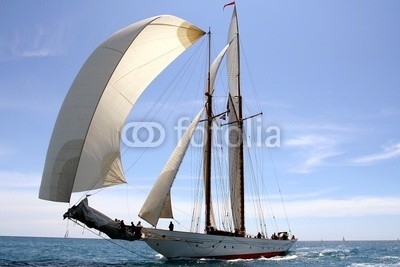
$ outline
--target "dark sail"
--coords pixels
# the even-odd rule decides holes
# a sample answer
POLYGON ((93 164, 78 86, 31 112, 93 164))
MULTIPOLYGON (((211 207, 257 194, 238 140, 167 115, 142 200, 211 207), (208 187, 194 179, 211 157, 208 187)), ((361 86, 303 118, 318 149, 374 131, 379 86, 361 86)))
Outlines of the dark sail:
POLYGON ((65 218, 74 219, 79 221, 87 226, 87 227, 96 229, 110 237, 112 239, 120 239, 132 241, 140 239, 141 235, 141 228, 134 229, 130 226, 126 226, 112 219, 100 212, 95 209, 91 208, 88 203, 88 199, 86 198, 76 206, 71 207, 63 216, 65 220, 65 218))

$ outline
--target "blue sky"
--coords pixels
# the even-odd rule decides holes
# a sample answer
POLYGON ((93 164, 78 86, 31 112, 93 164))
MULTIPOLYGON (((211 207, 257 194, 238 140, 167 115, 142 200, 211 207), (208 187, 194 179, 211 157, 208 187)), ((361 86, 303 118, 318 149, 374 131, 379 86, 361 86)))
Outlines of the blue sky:
MULTIPOLYGON (((303 240, 336 239, 400 239, 400 48, 400 2, 395 0, 331 1, 259 1, 238 1, 239 23, 245 59, 243 65, 249 65, 266 125, 278 125, 281 130, 281 147, 270 150, 284 197, 292 231, 303 240)), ((80 68, 92 51, 113 32, 136 21, 159 14, 172 14, 183 18, 206 30, 211 26, 216 40, 216 50, 223 47, 231 10, 222 11, 223 1, 5 1, 0 3, 0 174, 0 235, 63 236, 68 224, 60 218, 69 205, 38 200, 37 195, 48 144, 58 111, 69 88, 80 68)), ((163 162, 167 158, 166 145, 147 157, 141 158, 140 166, 146 166, 145 171, 135 167, 127 173, 130 185, 123 185, 101 193, 97 199, 93 198, 93 205, 111 216, 136 221, 140 205, 162 166, 153 168, 153 162, 163 162)), ((178 182, 177 197, 179 210, 190 210, 190 203, 181 198, 178 182)), ((82 229, 69 225, 71 236, 82 236, 82 229)), ((153 93, 145 93, 142 107, 152 103, 153 93)), ((190 181, 180 187, 184 192, 190 181)), ((125 160, 126 168, 132 165, 125 160)), ((83 236, 92 236, 86 231, 83 236)))

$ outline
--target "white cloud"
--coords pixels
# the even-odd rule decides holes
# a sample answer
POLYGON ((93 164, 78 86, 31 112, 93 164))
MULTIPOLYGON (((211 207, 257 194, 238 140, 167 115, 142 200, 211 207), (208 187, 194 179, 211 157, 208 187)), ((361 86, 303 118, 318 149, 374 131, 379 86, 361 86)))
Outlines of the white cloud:
POLYGON ((60 53, 54 50, 51 50, 47 48, 38 48, 40 49, 32 50, 26 50, 20 53, 19 56, 24 57, 42 57, 51 56, 55 56, 59 54, 60 53))
POLYGON ((389 145, 384 147, 382 152, 374 154, 364 156, 353 159, 351 162, 357 164, 363 165, 372 164, 379 161, 387 160, 395 158, 400 157, 400 142, 398 143, 389 145))
POLYGON ((342 154, 341 152, 333 152, 335 151, 330 152, 318 151, 314 151, 316 152, 311 152, 309 156, 298 166, 292 169, 293 172, 300 173, 305 173, 303 174, 309 173, 313 171, 318 167, 325 164, 325 160, 332 157, 342 154))
POLYGON ((336 150, 336 142, 331 138, 326 137, 321 135, 300 135, 302 136, 285 141, 283 145, 286 146, 295 148, 297 151, 296 155, 301 159, 301 163, 300 163, 295 167, 290 170, 297 173, 310 173, 316 168, 324 164, 326 159, 333 157, 342 153, 336 150))
MULTIPOLYGON (((67 226, 67 221, 62 220, 62 215, 68 208, 69 204, 45 201, 38 199, 38 184, 40 177, 36 174, 9 173, 2 171, 0 175, 0 201, 5 204, 0 207, 0 217, 7 218, 0 223, 0 234, 36 236, 63 236, 67 226), (8 187, 9 183, 16 184, 11 178, 15 179, 20 184, 25 184, 32 179, 36 181, 31 184, 32 190, 20 190, 8 187)), ((298 196, 298 198, 318 197, 313 199, 285 201, 285 206, 289 219, 304 218, 324 218, 328 220, 333 217, 352 218, 363 216, 400 216, 400 197, 389 197, 363 196, 339 199, 325 198, 317 198, 327 191, 313 192, 304 196, 298 196)), ((147 194, 131 187, 124 185, 111 188, 98 194, 93 194, 89 201, 91 206, 112 218, 121 218, 128 222, 140 220, 137 215, 147 194)), ((174 218, 179 222, 176 229, 187 230, 191 223, 192 205, 191 198, 186 199, 181 196, 173 196, 174 218)), ((83 237, 97 237, 93 233, 69 223, 70 237, 83 237)), ((279 197, 270 203, 276 217, 281 218, 285 217, 279 197)), ((250 221, 248 231, 251 233, 256 232, 252 222, 256 216, 251 208, 247 212, 246 218, 250 221)), ((72 205, 84 194, 76 193, 70 205, 72 205)), ((169 221, 161 220, 160 228, 167 227, 169 221)))
POLYGON ((4 190, 4 189, 8 189, 15 188, 13 189, 34 188, 38 188, 40 184, 41 174, 33 173, 12 172, 8 171, 0 170, 0 188, 4 190))
MULTIPOLYGON (((338 199, 326 198, 319 198, 304 200, 294 200, 285 202, 285 206, 286 212, 289 218, 305 218, 316 217, 320 218, 343 217, 372 216, 400 215, 400 197, 393 197, 387 196, 383 197, 369 196, 359 196, 355 197, 338 199)), ((284 218, 285 215, 281 201, 276 200, 271 202, 271 207, 273 210, 276 217, 284 218)), ((254 213, 251 212, 247 213, 248 217, 256 217, 254 213)))
POLYGON ((62 40, 59 40, 60 36, 56 33, 50 29, 46 29, 41 26, 34 30, 32 35, 27 38, 31 38, 31 42, 29 43, 25 41, 21 44, 17 53, 18 57, 40 57, 55 56, 61 54, 60 45, 62 40))
POLYGON ((23 27, 15 28, 12 30, 8 36, 2 36, 9 41, 0 44, 0 61, 14 60, 20 58, 42 57, 55 56, 61 55, 64 51, 65 41, 68 37, 68 29, 60 23, 43 26, 33 25, 23 25, 23 27))
POLYGON ((291 217, 341 217, 368 216, 391 215, 400 215, 400 197, 384 197, 362 196, 360 197, 356 197, 345 199, 317 199, 302 201, 293 201, 285 203, 288 215, 291 217))
POLYGON ((323 136, 313 135, 303 135, 296 138, 290 139, 285 142, 285 145, 292 146, 299 146, 297 147, 304 146, 311 146, 321 148, 331 147, 336 143, 331 139, 323 136))
MULTIPOLYGON (((11 149, 7 146, 2 144, 0 144, 0 157, 2 156, 6 156, 16 153, 15 151, 11 149)), ((0 106, 1 108, 1 104, 0 106)))
POLYGON ((293 131, 306 132, 312 132, 323 133, 327 132, 332 134, 333 133, 346 133, 358 131, 358 129, 350 125, 341 125, 336 123, 324 122, 307 122, 307 121, 300 118, 291 118, 289 122, 285 124, 285 130, 293 132, 293 131))
MULTIPOLYGON (((291 200, 291 201, 303 199, 303 200, 306 199, 316 198, 325 195, 330 194, 341 189, 338 187, 332 187, 332 188, 317 190, 319 191, 303 192, 305 193, 295 194, 285 195, 284 198, 285 201, 291 200)), ((270 201, 271 200, 276 200, 280 201, 281 200, 281 196, 279 194, 276 194, 269 196, 270 201)))

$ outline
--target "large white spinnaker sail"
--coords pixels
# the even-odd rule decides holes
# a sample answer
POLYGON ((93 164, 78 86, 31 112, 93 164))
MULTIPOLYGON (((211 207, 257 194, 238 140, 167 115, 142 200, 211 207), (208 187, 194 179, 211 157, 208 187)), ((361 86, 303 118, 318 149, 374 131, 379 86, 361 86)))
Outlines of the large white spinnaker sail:
POLYGON ((99 46, 91 55, 81 69, 73 83, 64 101, 56 122, 48 150, 39 194, 39 198, 52 201, 69 202, 71 193, 100 188, 125 182, 120 157, 120 132, 126 118, 134 104, 145 89, 170 63, 195 42, 205 33, 193 25, 177 17, 166 15, 162 15, 137 22, 117 32, 99 46))
POLYGON ((235 5, 232 17, 228 37, 228 41, 229 47, 227 51, 227 66, 229 90, 229 113, 228 117, 229 129, 229 172, 230 194, 232 213, 234 228, 240 231, 244 231, 242 228, 244 224, 242 201, 243 197, 243 184, 241 184, 243 172, 243 165, 241 151, 241 147, 243 140, 240 124, 241 117, 240 98, 240 90, 239 45, 238 25, 237 18, 236 7, 235 5))
POLYGON ((177 146, 175 148, 156 181, 152 189, 142 207, 138 215, 152 225, 156 226, 160 218, 173 218, 171 199, 171 195, 170 191, 189 144, 199 122, 204 109, 202 109, 193 120, 186 130, 177 146))

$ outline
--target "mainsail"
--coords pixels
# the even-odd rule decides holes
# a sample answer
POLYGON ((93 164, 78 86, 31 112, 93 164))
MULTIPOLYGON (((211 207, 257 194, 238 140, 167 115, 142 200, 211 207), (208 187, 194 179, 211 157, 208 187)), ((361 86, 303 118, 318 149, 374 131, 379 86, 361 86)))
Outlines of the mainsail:
POLYGON ((227 51, 227 64, 229 91, 229 113, 228 117, 229 131, 229 171, 230 193, 231 204, 234 228, 242 233, 245 231, 244 227, 243 174, 243 155, 242 118, 240 87, 239 46, 239 38, 236 7, 235 5, 229 30, 228 41, 229 47, 227 51))
POLYGON ((91 55, 80 70, 65 99, 56 122, 48 150, 39 194, 39 198, 52 201, 69 202, 71 193, 100 188, 118 184, 125 182, 120 156, 120 132, 125 120, 136 101, 149 84, 175 59, 202 36, 204 32, 191 24, 177 17, 166 15, 162 15, 137 22, 117 32, 99 46, 91 55))
POLYGON ((158 222, 159 218, 173 218, 171 200, 171 195, 170 191, 178 171, 191 139, 199 122, 204 109, 202 109, 193 120, 186 130, 177 146, 175 148, 168 161, 165 165, 163 169, 141 209, 138 215, 152 225, 156 226, 158 222))

